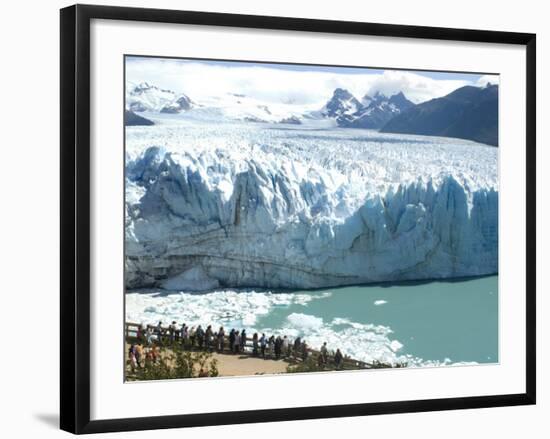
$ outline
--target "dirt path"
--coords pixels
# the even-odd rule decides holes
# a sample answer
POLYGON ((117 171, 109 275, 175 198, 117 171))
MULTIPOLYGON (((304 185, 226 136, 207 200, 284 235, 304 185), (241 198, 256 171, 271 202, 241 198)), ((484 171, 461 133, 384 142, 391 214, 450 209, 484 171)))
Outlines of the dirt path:
POLYGON ((218 362, 218 368, 220 376, 237 376, 248 375, 285 373, 288 365, 288 363, 283 360, 274 360, 270 359, 264 360, 256 357, 226 354, 222 354, 214 353, 213 356, 218 362))
MULTIPOLYGON (((267 359, 266 360, 248 355, 243 355, 226 353, 222 354, 213 351, 212 358, 217 360, 217 365, 219 376, 245 376, 267 374, 271 374, 286 373, 287 369, 289 363, 283 360, 267 359)), ((171 356, 172 352, 168 347, 161 352, 161 356, 164 358, 171 356)), ((126 354, 131 346, 126 342, 126 354)))

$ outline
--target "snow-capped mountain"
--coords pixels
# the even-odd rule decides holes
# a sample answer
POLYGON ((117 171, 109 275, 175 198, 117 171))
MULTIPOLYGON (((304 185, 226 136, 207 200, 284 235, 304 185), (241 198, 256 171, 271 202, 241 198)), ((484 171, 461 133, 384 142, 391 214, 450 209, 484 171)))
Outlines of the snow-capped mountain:
POLYGON ((143 112, 147 111, 152 112, 173 113, 177 113, 188 110, 194 105, 189 97, 184 94, 177 94, 171 90, 163 89, 145 82, 138 84, 128 83, 126 91, 126 105, 128 110, 135 112, 143 112))
POLYGON ((362 99, 360 108, 355 112, 343 114, 337 118, 338 125, 342 127, 376 129, 380 128, 386 124, 391 119, 402 112, 414 106, 414 104, 406 98, 402 92, 400 92, 389 97, 378 92, 373 96, 365 95, 362 99))
POLYGON ((185 114, 198 119, 207 120, 217 120, 240 121, 256 123, 270 123, 298 125, 302 123, 303 114, 313 109, 293 103, 285 103, 269 102, 240 93, 228 93, 211 96, 204 96, 198 100, 193 100, 187 95, 158 87, 146 82, 142 82, 138 84, 128 82, 126 92, 126 109, 134 113, 146 112, 147 117, 161 118, 160 114, 185 114))
POLYGON ((311 113, 309 117, 326 118, 333 119, 339 127, 355 128, 379 129, 395 116, 415 105, 408 100, 402 92, 397 93, 389 97, 379 92, 373 96, 365 95, 360 101, 347 90, 341 88, 337 88, 330 99, 319 111, 311 113))
POLYGON ((363 106, 349 91, 341 88, 335 89, 332 97, 321 110, 321 114, 326 117, 333 118, 338 118, 349 114, 353 114, 360 110, 363 106))
POLYGON ((387 98, 379 92, 372 96, 365 95, 360 101, 347 90, 342 88, 336 88, 331 97, 319 111, 310 105, 300 105, 293 102, 270 102, 240 93, 228 93, 212 96, 203 96, 199 101, 194 101, 187 95, 158 87, 147 82, 135 83, 128 82, 126 93, 126 109, 135 113, 145 112, 148 117, 156 117, 151 113, 167 114, 189 113, 190 116, 202 119, 217 119, 249 122, 254 123, 269 123, 299 125, 305 122, 324 121, 343 127, 379 129, 395 116, 414 105, 401 92, 387 98))
POLYGON ((173 102, 164 106, 160 111, 163 113, 169 113, 171 114, 178 113, 189 110, 192 106, 192 102, 189 97, 185 95, 182 95, 173 102))

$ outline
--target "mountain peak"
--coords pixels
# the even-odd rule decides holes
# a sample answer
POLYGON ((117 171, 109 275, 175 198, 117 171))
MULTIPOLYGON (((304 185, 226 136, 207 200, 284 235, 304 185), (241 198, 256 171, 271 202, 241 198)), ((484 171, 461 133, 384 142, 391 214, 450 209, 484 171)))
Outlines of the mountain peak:
POLYGON ((375 129, 380 128, 392 118, 415 105, 407 99, 401 91, 389 97, 380 91, 377 91, 373 96, 366 94, 362 99, 362 105, 354 114, 346 113, 339 116, 337 120, 339 125, 345 127, 375 129))
POLYGON ((389 104, 392 106, 392 112, 399 112, 409 108, 414 105, 412 102, 407 99, 402 91, 396 93, 389 96, 384 93, 380 91, 376 91, 376 92, 372 97, 368 94, 363 97, 362 102, 366 109, 377 107, 385 106, 389 104))
POLYGON ((342 88, 336 88, 331 98, 325 105, 321 111, 326 117, 339 117, 345 114, 351 114, 356 112, 363 107, 361 103, 347 90, 342 88))
POLYGON ((169 103, 162 107, 160 111, 162 113, 176 114, 182 111, 186 111, 192 108, 193 103, 189 97, 182 93, 175 101, 169 103))
POLYGON ((142 81, 136 85, 130 82, 127 85, 126 101, 128 109, 134 112, 140 112, 149 111, 169 113, 179 113, 180 111, 190 109, 193 103, 189 97, 183 94, 177 94, 171 90, 161 88, 146 81, 142 81))
POLYGON ((347 90, 342 88, 336 88, 333 93, 333 98, 346 99, 354 98, 352 94, 347 90))
POLYGON ((402 111, 414 106, 412 102, 407 99, 402 91, 401 91, 389 97, 389 103, 396 105, 399 110, 402 111))

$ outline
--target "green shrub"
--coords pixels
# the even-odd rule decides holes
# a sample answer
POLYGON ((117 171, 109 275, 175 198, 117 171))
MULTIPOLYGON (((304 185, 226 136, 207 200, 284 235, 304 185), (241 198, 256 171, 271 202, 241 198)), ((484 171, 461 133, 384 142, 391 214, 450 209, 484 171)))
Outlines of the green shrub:
POLYGON ((219 375, 217 364, 217 360, 212 358, 212 354, 207 352, 193 352, 185 351, 175 345, 168 351, 161 348, 161 354, 155 363, 146 359, 141 367, 137 367, 126 376, 130 380, 159 380, 172 379, 193 378, 201 376, 215 377, 219 375))

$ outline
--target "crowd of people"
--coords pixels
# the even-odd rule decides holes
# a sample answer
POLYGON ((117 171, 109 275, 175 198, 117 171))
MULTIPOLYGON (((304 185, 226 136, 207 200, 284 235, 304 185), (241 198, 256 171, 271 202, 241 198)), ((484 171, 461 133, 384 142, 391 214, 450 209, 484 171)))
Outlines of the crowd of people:
MULTIPOLYGON (((161 320, 157 325, 139 325, 136 336, 139 343, 130 345, 129 354, 130 363, 140 367, 143 360, 156 363, 160 357, 159 346, 172 346, 176 344, 185 350, 204 350, 211 352, 239 354, 244 353, 265 359, 287 359, 292 358, 306 361, 311 351, 305 340, 300 337, 291 340, 285 335, 272 335, 268 336, 264 333, 255 332, 249 340, 245 329, 239 330, 232 328, 228 334, 222 325, 215 331, 210 324, 204 329, 201 325, 189 327, 185 324, 179 325, 174 321, 167 327, 163 327, 161 320)), ((330 354, 326 342, 321 347, 317 360, 319 366, 326 366, 331 360, 337 369, 342 368, 344 357, 340 350, 330 354)))

